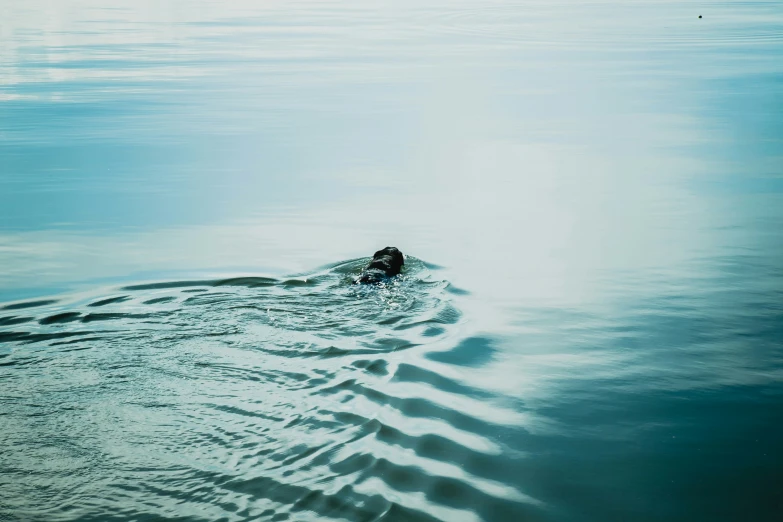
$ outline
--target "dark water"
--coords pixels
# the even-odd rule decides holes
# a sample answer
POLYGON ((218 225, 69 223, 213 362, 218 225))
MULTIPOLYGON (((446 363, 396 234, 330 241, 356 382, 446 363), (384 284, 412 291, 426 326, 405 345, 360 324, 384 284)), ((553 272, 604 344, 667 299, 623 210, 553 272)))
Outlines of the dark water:
POLYGON ((31 0, 4 4, 0 30, 0 520, 591 521, 778 521, 783 510, 783 5, 779 2, 405 2, 115 2, 84 0, 56 4, 31 0), (378 289, 351 285, 368 254, 390 244, 408 254, 403 276, 378 289))

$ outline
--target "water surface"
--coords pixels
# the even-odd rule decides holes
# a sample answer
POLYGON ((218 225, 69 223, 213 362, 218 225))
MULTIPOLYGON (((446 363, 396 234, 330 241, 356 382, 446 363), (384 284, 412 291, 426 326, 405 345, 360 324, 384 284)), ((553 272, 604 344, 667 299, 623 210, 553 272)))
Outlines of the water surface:
POLYGON ((783 476, 783 240, 783 8, 779 2, 435 2, 117 2, 77 1, 61 5, 35 1, 8 4, 0 24, 0 442, 0 517, 12 520, 208 520, 565 521, 778 520, 783 476), (408 254, 404 276, 379 289, 351 286, 367 255, 390 244, 408 254))

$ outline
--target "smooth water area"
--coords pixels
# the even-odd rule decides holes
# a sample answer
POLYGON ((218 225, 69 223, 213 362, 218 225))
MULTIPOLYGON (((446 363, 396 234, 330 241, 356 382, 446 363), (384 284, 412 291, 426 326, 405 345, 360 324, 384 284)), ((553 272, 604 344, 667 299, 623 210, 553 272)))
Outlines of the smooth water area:
POLYGON ((3 2, 0 39, 0 520, 381 521, 778 521, 783 509, 783 7, 780 2, 371 1, 119 2, 3 2), (352 285, 369 255, 390 244, 407 254, 404 274, 379 287, 352 285))

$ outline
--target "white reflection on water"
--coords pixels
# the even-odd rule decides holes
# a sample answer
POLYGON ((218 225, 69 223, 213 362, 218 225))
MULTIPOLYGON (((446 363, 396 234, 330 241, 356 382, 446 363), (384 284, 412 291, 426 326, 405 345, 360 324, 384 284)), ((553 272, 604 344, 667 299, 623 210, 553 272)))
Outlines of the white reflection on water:
POLYGON ((429 181, 422 176, 410 193, 398 188, 393 198, 377 194, 348 200, 344 203, 277 213, 264 219, 238 224, 192 226, 107 234, 83 233, 71 230, 18 232, 3 238, 4 288, 31 281, 41 284, 54 283, 65 273, 75 280, 118 277, 129 273, 184 270, 257 269, 261 271, 305 271, 342 259, 367 255, 381 243, 397 244, 408 253, 454 270, 456 279, 467 278, 473 287, 500 292, 507 297, 578 291, 578 284, 590 282, 585 276, 597 269, 616 270, 677 265, 693 249, 708 248, 710 239, 698 222, 697 202, 664 187, 632 179, 622 162, 606 163, 588 156, 586 151, 556 147, 490 143, 471 146, 463 143, 457 152, 429 158, 421 169, 433 169, 429 181), (616 180, 623 184, 621 200, 612 196, 618 189, 616 180))

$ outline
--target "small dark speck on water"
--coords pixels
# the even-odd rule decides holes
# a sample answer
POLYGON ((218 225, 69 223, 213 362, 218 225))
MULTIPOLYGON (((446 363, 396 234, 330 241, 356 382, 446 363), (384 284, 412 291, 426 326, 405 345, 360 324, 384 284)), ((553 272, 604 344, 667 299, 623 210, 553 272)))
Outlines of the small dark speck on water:
POLYGON ((698 15, 700 16, 697 18, 702 19, 702 15, 698 15))

